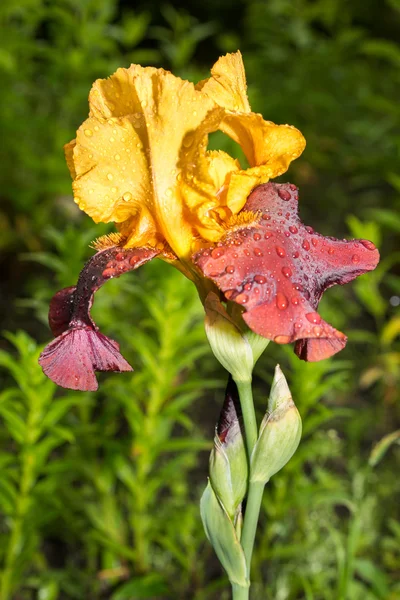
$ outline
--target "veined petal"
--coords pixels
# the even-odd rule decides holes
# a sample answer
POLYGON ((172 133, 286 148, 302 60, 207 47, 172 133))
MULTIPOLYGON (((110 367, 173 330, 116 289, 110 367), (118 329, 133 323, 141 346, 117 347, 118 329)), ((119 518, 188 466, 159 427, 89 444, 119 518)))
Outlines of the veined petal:
POLYGON ((250 196, 243 211, 233 221, 231 231, 214 249, 204 249, 194 256, 194 262, 224 293, 227 300, 236 302, 244 308, 243 318, 249 327, 258 334, 281 344, 300 340, 296 346, 296 353, 305 360, 314 361, 329 357, 343 348, 346 342, 346 336, 324 321, 316 311, 321 297, 325 290, 335 284, 343 284, 375 268, 379 259, 379 253, 373 244, 365 240, 344 241, 324 237, 302 224, 297 214, 297 188, 290 184, 276 184, 268 183, 255 189, 250 196), (253 214, 253 221, 245 222, 253 214))

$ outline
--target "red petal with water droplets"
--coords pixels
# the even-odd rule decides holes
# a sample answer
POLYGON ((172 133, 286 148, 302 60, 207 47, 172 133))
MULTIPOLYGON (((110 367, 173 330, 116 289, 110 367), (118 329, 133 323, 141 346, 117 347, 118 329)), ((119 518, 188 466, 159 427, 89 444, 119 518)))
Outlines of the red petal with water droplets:
POLYGON ((124 249, 115 246, 99 252, 88 261, 81 272, 76 287, 66 288, 56 293, 50 303, 49 322, 53 334, 58 337, 43 350, 39 360, 45 374, 60 386, 83 391, 98 389, 94 371, 129 371, 133 370, 119 352, 119 345, 96 330, 97 328, 90 315, 94 294, 105 282, 137 268, 158 255, 160 251, 148 248, 124 249))
POLYGON ((206 276, 213 280, 224 293, 226 298, 243 306, 245 310, 243 317, 250 328, 257 333, 278 343, 286 343, 301 340, 296 346, 296 352, 303 360, 314 361, 329 357, 343 348, 346 342, 346 336, 323 321, 316 311, 323 292, 334 284, 343 284, 366 272, 374 269, 379 261, 379 253, 373 244, 365 240, 338 240, 334 238, 326 238, 303 225, 298 216, 298 193, 295 185, 269 183, 254 189, 243 210, 258 213, 260 218, 257 224, 233 230, 212 250, 202 250, 194 256, 194 261, 206 276))
POLYGON ((75 390, 88 391, 96 391, 98 386, 94 371, 110 371, 119 372, 132 371, 132 368, 119 352, 119 345, 99 332, 87 327, 68 330, 58 337, 45 348, 40 357, 39 362, 45 374, 59 386, 75 390))

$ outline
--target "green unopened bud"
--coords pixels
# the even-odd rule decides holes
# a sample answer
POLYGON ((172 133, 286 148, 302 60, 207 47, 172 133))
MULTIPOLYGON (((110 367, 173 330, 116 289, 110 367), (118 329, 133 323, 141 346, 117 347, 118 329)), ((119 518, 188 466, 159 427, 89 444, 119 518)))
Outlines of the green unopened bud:
POLYGON ((217 426, 213 449, 210 456, 210 478, 213 489, 233 522, 236 523, 240 505, 246 493, 248 476, 248 466, 241 424, 241 412, 237 386, 230 375, 225 394, 225 399, 217 426))
POLYGON ((279 366, 277 364, 268 404, 268 410, 261 424, 259 437, 252 454, 251 461, 251 473, 250 478, 252 482, 260 482, 265 483, 288 462, 296 450, 300 441, 302 428, 300 415, 292 399, 290 391, 285 378, 279 366))
POLYGON ((252 377, 252 373, 254 364, 253 352, 249 342, 232 319, 227 313, 215 293, 210 292, 207 297, 204 305, 206 314, 205 321, 205 328, 208 340, 215 356, 224 368, 231 374, 235 381, 250 381, 252 377))
POLYGON ((245 556, 233 524, 227 513, 217 497, 210 483, 208 483, 201 499, 200 505, 201 517, 206 534, 213 547, 220 562, 227 573, 230 581, 233 585, 237 585, 241 587, 249 587, 249 582, 247 578, 247 573, 245 556))

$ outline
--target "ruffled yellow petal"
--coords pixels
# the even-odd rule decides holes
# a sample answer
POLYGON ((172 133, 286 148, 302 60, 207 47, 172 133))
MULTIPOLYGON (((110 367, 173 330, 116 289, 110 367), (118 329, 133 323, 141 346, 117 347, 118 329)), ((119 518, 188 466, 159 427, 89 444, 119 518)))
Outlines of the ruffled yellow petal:
POLYGON ((304 139, 298 130, 286 125, 278 126, 251 112, 247 97, 245 75, 241 56, 238 52, 220 58, 212 69, 211 77, 195 86, 163 70, 132 65, 129 69, 119 69, 111 78, 96 81, 91 91, 89 117, 78 130, 76 139, 65 147, 67 163, 72 175, 75 202, 97 222, 115 222, 128 248, 146 244, 157 246, 166 242, 180 259, 189 258, 200 239, 215 243, 226 231, 227 225, 243 207, 249 194, 255 186, 286 171, 290 162, 300 154, 304 147, 304 139), (207 152, 208 133, 221 129, 242 147, 251 168, 242 171, 239 163, 224 152, 207 152))
POLYGON ((272 178, 286 172, 291 161, 300 156, 305 146, 305 140, 299 130, 289 125, 276 125, 269 121, 265 121, 261 115, 251 112, 246 93, 247 87, 241 53, 237 52, 220 58, 211 70, 211 78, 201 82, 199 85, 203 93, 210 97, 218 104, 226 109, 226 115, 219 128, 241 146, 251 167, 265 165, 263 177, 272 178))
POLYGON ((299 157, 305 148, 305 139, 299 130, 289 125, 277 125, 263 119, 261 115, 253 113, 245 113, 241 114, 228 114, 221 124, 220 129, 239 144, 242 148, 251 167, 261 166, 265 167, 264 172, 270 178, 274 178, 286 172, 291 161, 299 157))
POLYGON ((192 223, 185 216, 187 211, 183 201, 180 186, 180 175, 185 170, 189 171, 186 154, 196 138, 203 137, 210 130, 216 129, 223 115, 222 110, 209 98, 194 89, 193 84, 184 81, 161 69, 145 68, 135 65, 127 69, 119 69, 109 80, 98 80, 94 85, 90 95, 91 117, 78 129, 77 144, 73 152, 76 175, 74 185, 75 201, 96 221, 126 222, 121 230, 135 229, 129 235, 128 246, 143 242, 143 237, 147 235, 150 241, 158 232, 179 255, 189 254, 193 233, 192 223))
POLYGON ((228 110, 236 112, 249 112, 251 111, 247 96, 247 88, 245 72, 241 53, 239 52, 228 54, 219 59, 214 65, 211 70, 211 78, 199 82, 196 87, 201 90, 218 104, 228 110))

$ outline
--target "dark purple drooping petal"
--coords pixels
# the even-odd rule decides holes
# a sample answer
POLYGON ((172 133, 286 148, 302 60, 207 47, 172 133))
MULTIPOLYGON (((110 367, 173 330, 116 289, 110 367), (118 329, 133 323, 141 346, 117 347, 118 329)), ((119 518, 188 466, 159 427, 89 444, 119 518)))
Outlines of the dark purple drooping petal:
POLYGON ((50 303, 49 322, 53 334, 58 337, 43 350, 39 362, 45 374, 61 387, 84 391, 97 389, 97 382, 94 371, 113 371, 117 372, 132 371, 131 367, 119 352, 119 345, 99 332, 90 315, 94 293, 108 280, 139 267, 159 254, 158 250, 146 248, 124 249, 113 247, 99 252, 88 261, 81 272, 76 287, 70 287, 57 292, 50 303))
POLYGON ((321 297, 325 290, 333 285, 346 283, 360 275, 375 268, 379 260, 379 254, 373 243, 366 240, 343 241, 322 236, 309 227, 304 226, 298 216, 298 191, 295 185, 269 183, 254 189, 243 210, 254 214, 255 218, 251 225, 237 226, 213 249, 202 250, 194 256, 194 261, 206 276, 213 280, 224 293, 226 298, 244 307, 243 319, 254 332, 280 344, 298 341, 295 351, 303 360, 316 361, 329 357, 343 348, 346 342, 346 336, 324 321, 316 311, 321 297))

